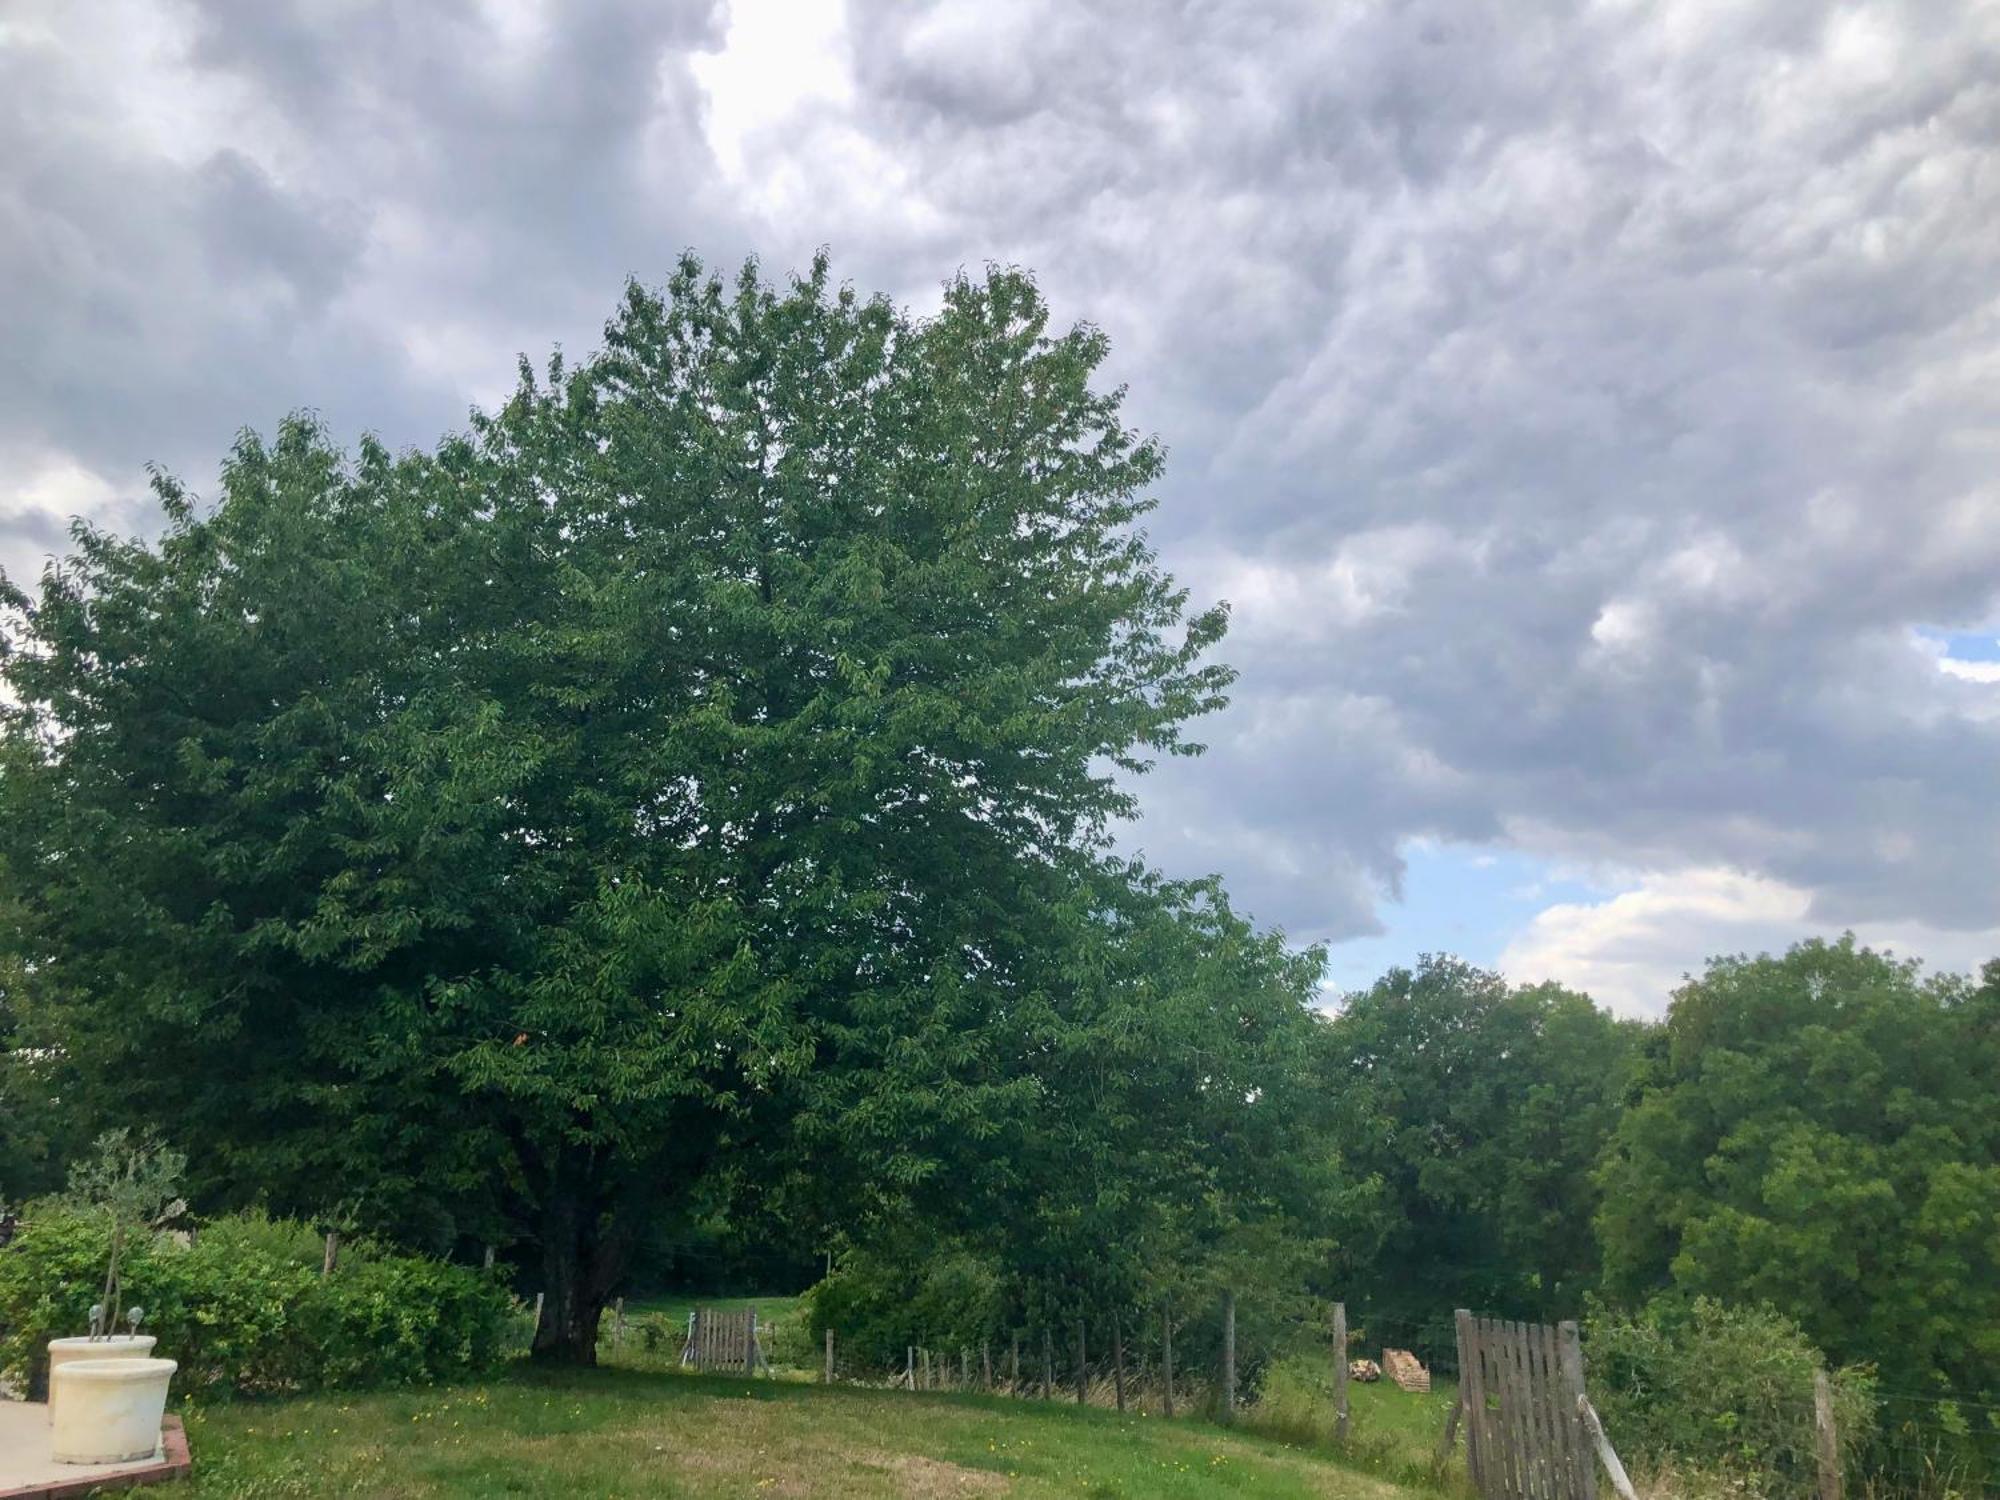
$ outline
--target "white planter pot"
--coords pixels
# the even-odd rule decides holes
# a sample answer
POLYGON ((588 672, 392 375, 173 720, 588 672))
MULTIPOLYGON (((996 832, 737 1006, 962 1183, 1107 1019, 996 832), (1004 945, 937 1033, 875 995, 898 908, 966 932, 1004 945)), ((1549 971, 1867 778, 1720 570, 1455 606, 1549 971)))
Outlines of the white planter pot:
POLYGON ((61 1338, 50 1341, 47 1346, 50 1368, 50 1416, 53 1421, 57 1404, 54 1370, 73 1360, 93 1359, 145 1358, 150 1356, 156 1343, 155 1337, 148 1335, 117 1335, 95 1339, 85 1336, 61 1338))
POLYGON ((135 1357, 72 1359, 51 1371, 51 1456, 57 1463, 104 1464, 146 1459, 159 1452, 162 1422, 170 1380, 178 1365, 172 1360, 135 1357))

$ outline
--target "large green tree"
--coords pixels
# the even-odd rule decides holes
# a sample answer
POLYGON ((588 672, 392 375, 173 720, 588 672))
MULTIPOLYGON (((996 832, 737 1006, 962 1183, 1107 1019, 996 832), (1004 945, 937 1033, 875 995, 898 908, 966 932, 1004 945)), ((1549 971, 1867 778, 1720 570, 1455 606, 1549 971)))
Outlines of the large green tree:
POLYGON ((1924 1375, 1963 1394, 2000 1389, 2000 1019, 2000 964, 1988 965, 1982 983, 1922 974, 1917 965, 1860 947, 1851 939, 1807 942, 1779 956, 1719 958, 1677 993, 1603 1169, 1600 1225, 1608 1287, 1632 1302, 1664 1290, 1774 1307, 1799 1323, 1819 1347, 1842 1362, 1873 1361, 1906 1389, 1924 1375))
POLYGON ((63 1106, 58 1090, 63 1058, 34 1031, 28 993, 35 977, 25 957, 19 934, 26 913, 17 884, 9 880, 4 860, 0 860, 0 1217, 27 1198, 61 1187, 69 1154, 74 1147, 76 1108, 63 1106))
POLYGON ((1159 1314, 1169 1310, 1187 1338, 1189 1318, 1212 1320, 1222 1287, 1239 1293, 1248 1374, 1260 1329, 1296 1308, 1319 1271, 1343 1205, 1314 1064, 1314 1000, 1324 958, 1256 929, 1232 909, 1216 881, 1170 882, 1138 866, 1105 860, 1049 905, 1007 1007, 1016 1038, 1003 1064, 1029 1088, 1030 1107, 1006 1115, 994 1137, 953 1169, 935 1195, 919 1191, 898 1212, 852 1228, 840 1269, 816 1299, 817 1316, 876 1359, 900 1358, 906 1344, 977 1344, 1027 1331, 1031 1365, 1039 1369, 1039 1335, 1050 1333, 1060 1368, 1069 1370, 1080 1321, 1094 1360, 1109 1361, 1117 1328, 1133 1350, 1157 1336, 1159 1314))
POLYGON ((1574 1316, 1598 1274, 1591 1219, 1598 1197, 1592 1171, 1615 1124, 1641 1029, 1554 985, 1511 986, 1500 976, 1448 956, 1425 956, 1414 969, 1395 968, 1366 991, 1347 996, 1324 1036, 1326 1085, 1337 1097, 1338 1140, 1347 1171, 1374 1184, 1373 1234, 1351 1238, 1338 1259, 1349 1298, 1414 1341, 1426 1328, 1448 1341, 1451 1311, 1460 1306, 1515 1316, 1574 1316))
POLYGON ((1320 950, 1293 951, 1278 933, 1259 931, 1233 910, 1217 882, 1169 882, 1133 867, 1111 867, 1052 914, 1040 955, 1034 1071, 1047 1103, 1006 1143, 1004 1197, 988 1240, 1035 1313, 1132 1320, 1142 1309, 1170 1301, 1184 1315, 1228 1285, 1265 1308, 1295 1302, 1338 1231, 1342 1182, 1326 1129, 1327 1101, 1314 1076, 1315 1000, 1324 962, 1320 950))
POLYGON ((824 262, 790 285, 714 278, 687 261, 660 295, 633 285, 590 360, 530 370, 505 406, 430 452, 341 451, 308 419, 238 442, 209 508, 162 479, 165 532, 140 541, 79 527, 75 554, 6 600, 8 762, 0 847, 27 907, 22 941, 59 996, 63 1044, 104 1105, 157 1124, 192 1151, 197 1188, 306 1208, 360 1196, 379 1218, 514 1239, 538 1254, 547 1290, 538 1354, 589 1361, 600 1313, 647 1222, 724 1182, 780 1177, 802 1152, 856 1205, 916 1190, 1040 1095, 1021 1050, 1022 957, 1130 799, 1120 775, 1186 745, 1183 722, 1219 704, 1228 673, 1201 660, 1224 628, 1220 610, 1192 614, 1135 529, 1161 454, 1122 425, 1118 394, 1092 385, 1106 343, 1089 327, 1053 333, 1033 282, 1009 270, 954 281, 925 320, 830 284, 824 262))

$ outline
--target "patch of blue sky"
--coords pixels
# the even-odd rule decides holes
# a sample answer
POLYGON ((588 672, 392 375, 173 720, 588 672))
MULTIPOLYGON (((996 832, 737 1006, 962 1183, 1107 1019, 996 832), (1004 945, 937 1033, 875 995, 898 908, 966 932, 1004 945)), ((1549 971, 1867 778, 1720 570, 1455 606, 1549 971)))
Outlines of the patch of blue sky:
POLYGON ((1542 909, 1554 904, 1604 899, 1604 889, 1547 860, 1511 850, 1422 842, 1405 847, 1406 870, 1401 901, 1385 900, 1378 909, 1384 932, 1335 944, 1329 949, 1326 985, 1329 1003, 1343 993, 1366 987, 1391 967, 1411 965, 1423 953, 1446 952, 1484 966, 1493 966, 1506 946, 1542 909))
POLYGON ((1977 630, 1948 630, 1927 626, 1916 627, 1915 634, 1921 639, 1939 647, 1943 656, 1956 660, 1989 662, 2000 661, 2000 624, 1977 630))

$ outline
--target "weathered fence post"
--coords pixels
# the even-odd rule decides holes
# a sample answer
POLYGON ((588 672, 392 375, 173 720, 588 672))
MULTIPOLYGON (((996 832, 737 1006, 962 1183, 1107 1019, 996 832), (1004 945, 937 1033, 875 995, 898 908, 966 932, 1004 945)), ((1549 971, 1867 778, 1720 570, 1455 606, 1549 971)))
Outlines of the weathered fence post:
POLYGON ((1348 1391, 1349 1377, 1348 1332, 1345 1302, 1337 1302, 1334 1307, 1333 1322, 1335 1413, 1335 1437, 1337 1442, 1344 1445, 1349 1438, 1350 1418, 1348 1391))
POLYGON ((1052 1330, 1045 1324, 1043 1328, 1043 1364, 1040 1396, 1045 1401, 1051 1398, 1053 1383, 1053 1357, 1052 1330))
POLYGON ((335 1268, 337 1262, 340 1242, 340 1235, 338 1229, 329 1229, 325 1235, 322 1270, 321 1274, 323 1278, 329 1276, 335 1268))
POLYGON ((1122 1316, 1115 1307, 1112 1314, 1112 1327, 1114 1366, 1114 1386, 1116 1410, 1122 1414, 1126 1409, 1124 1351, 1122 1336, 1122 1316))
POLYGON ((1625 1500, 1639 1500, 1631 1481, 1604 1431, 1601 1420, 1585 1396, 1579 1400, 1579 1413, 1596 1446, 1598 1456, 1619 1495, 1625 1500))
POLYGON ((916 1388, 915 1377, 915 1351, 914 1346, 906 1346, 906 1365, 905 1380, 910 1390, 914 1392, 916 1388))
POLYGON ((1596 1469, 1585 1443, 1586 1434, 1580 1406, 1586 1397, 1585 1374, 1578 1324, 1572 1319, 1557 1324, 1557 1341, 1561 1399, 1572 1451, 1570 1457, 1577 1477, 1578 1491, 1586 1500, 1596 1500, 1596 1469))
POLYGON ((824 1332, 824 1383, 833 1384, 835 1377, 835 1331, 829 1326, 824 1332))
POLYGON ((1163 1417, 1172 1418, 1174 1414, 1172 1320, 1170 1303, 1162 1309, 1162 1331, 1163 1417))
POLYGON ((496 1252, 494 1244, 488 1243, 484 1248, 483 1269, 491 1271, 495 1262, 496 1252))
POLYGON ((1076 1338, 1076 1352, 1077 1360, 1075 1397, 1077 1404, 1084 1404, 1087 1399, 1088 1371, 1085 1335, 1085 1320, 1080 1314, 1077 1321, 1076 1338))
POLYGON ((1465 1407, 1463 1385, 1450 1411, 1439 1442, 1433 1457, 1433 1469, 1441 1475, 1449 1462, 1457 1433, 1465 1407))
POLYGON ((1461 1308, 1454 1313, 1459 1369, 1460 1402, 1463 1407, 1468 1469, 1475 1488, 1485 1493, 1483 1448, 1486 1423, 1485 1394, 1477 1327, 1469 1310, 1461 1308))
POLYGON ((1223 1405, 1222 1418, 1225 1424, 1234 1422, 1237 1390, 1236 1373, 1235 1320, 1236 1309, 1234 1292, 1231 1288, 1223 1293, 1223 1389, 1222 1393, 1223 1405))
POLYGON ((983 1339, 981 1351, 982 1387, 987 1393, 992 1391, 994 1383, 991 1355, 990 1341, 983 1339))
POLYGON ((920 1346, 918 1351, 921 1362, 924 1389, 934 1389, 934 1380, 930 1352, 926 1346, 920 1346))
MULTIPOLYGON (((749 1311, 746 1326, 744 1357, 745 1374, 755 1376, 759 1354, 757 1317, 754 1308, 749 1311)), ((620 1317, 622 1323, 622 1298, 620 1304, 620 1317)))
POLYGON ((1843 1476, 1838 1444, 1830 1379, 1823 1368, 1814 1371, 1814 1401, 1818 1472, 1818 1500, 1842 1500, 1843 1476))

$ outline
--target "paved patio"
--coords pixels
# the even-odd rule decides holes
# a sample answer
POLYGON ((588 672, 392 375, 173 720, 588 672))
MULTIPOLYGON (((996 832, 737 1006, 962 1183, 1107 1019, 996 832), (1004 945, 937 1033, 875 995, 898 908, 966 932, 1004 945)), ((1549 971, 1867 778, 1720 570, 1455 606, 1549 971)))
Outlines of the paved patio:
POLYGON ((155 1457, 122 1464, 92 1465, 55 1464, 49 1457, 49 1419, 46 1404, 0 1400, 0 1500, 53 1500, 180 1478, 186 1475, 191 1463, 179 1418, 169 1415, 163 1424, 162 1449, 155 1457))

